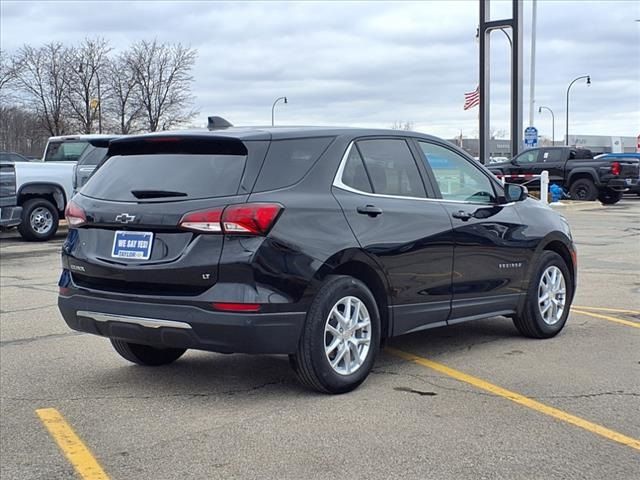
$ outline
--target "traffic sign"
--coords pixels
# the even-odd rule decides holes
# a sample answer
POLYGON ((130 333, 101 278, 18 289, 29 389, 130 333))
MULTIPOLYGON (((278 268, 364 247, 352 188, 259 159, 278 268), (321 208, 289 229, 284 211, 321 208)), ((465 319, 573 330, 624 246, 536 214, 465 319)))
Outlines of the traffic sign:
POLYGON ((529 148, 533 148, 537 146, 538 142, 538 131, 535 127, 531 126, 525 129, 524 134, 524 141, 525 147, 529 148))

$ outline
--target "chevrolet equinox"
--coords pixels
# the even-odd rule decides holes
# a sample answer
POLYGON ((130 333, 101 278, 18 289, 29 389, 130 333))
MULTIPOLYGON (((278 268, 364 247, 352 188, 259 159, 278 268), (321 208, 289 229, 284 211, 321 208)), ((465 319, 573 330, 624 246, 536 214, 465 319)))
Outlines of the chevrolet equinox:
POLYGON ((413 132, 342 128, 234 128, 197 132, 164 132, 111 140, 106 158, 68 206, 66 216, 71 230, 63 246, 59 309, 70 328, 109 338, 115 350, 128 361, 145 366, 168 365, 190 348, 225 353, 286 354, 302 384, 322 392, 340 393, 352 390, 365 380, 385 339, 440 326, 496 316, 511 317, 518 331, 530 338, 549 338, 563 330, 576 286, 576 252, 566 220, 528 194, 524 186, 503 184, 463 151, 438 138, 413 132))

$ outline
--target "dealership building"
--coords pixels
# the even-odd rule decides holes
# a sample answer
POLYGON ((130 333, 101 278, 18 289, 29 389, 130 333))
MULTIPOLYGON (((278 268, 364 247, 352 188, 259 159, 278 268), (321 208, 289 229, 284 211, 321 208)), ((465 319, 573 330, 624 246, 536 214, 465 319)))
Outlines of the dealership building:
MULTIPOLYGON (((569 146, 591 150, 594 154, 607 153, 631 153, 636 152, 638 141, 637 137, 610 136, 594 135, 569 135, 569 146)), ((506 157, 511 158, 510 143, 508 139, 491 139, 489 145, 490 156, 495 157, 506 157)), ((479 157, 479 139, 455 138, 448 141, 462 148, 474 157, 479 157)), ((551 141, 543 142, 538 146, 552 146, 551 141)), ((555 141, 555 146, 564 146, 564 142, 555 141)))

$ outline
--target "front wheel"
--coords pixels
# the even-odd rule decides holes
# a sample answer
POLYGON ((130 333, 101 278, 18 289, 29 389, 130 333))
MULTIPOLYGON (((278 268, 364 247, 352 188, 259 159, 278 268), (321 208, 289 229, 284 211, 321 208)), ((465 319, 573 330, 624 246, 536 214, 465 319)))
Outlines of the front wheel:
POLYGON ((145 366, 159 366, 169 364, 175 361, 185 353, 186 349, 170 348, 159 348, 140 344, 132 343, 116 339, 110 339, 113 346, 117 353, 130 362, 145 366))
POLYGON ((622 196, 623 196, 623 192, 609 189, 605 189, 598 194, 598 200, 604 205, 611 205, 616 203, 621 200, 622 196))
POLYGON ((347 276, 331 276, 316 295, 308 312, 305 324, 296 354, 290 355, 291 364, 302 384, 317 391, 336 394, 348 392, 359 386, 367 377, 374 363, 380 345, 380 318, 376 302, 369 289, 357 279, 347 276))
POLYGON ((563 328, 567 320, 573 295, 573 286, 569 270, 563 258, 557 253, 550 251, 544 251, 529 287, 525 304, 523 311, 513 317, 514 324, 522 335, 532 338, 549 338, 558 334, 563 328))

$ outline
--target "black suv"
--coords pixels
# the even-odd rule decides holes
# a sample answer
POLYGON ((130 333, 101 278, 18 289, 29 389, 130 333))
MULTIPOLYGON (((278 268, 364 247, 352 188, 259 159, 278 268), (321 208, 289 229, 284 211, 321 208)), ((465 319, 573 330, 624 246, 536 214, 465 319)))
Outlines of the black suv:
POLYGON ((71 228, 63 249, 63 270, 60 280, 59 308, 70 328, 109 337, 116 351, 127 360, 144 365, 162 365, 175 361, 189 348, 228 353, 288 354, 301 382, 319 391, 335 393, 350 391, 366 379, 384 339, 416 331, 500 315, 512 318, 518 330, 527 337, 551 338, 564 327, 575 290, 576 254, 567 222, 547 206, 527 196, 524 186, 502 185, 486 169, 453 145, 431 136, 402 131, 332 128, 230 128, 220 131, 160 133, 123 138, 110 142, 108 155, 69 206, 65 214, 71 228))

